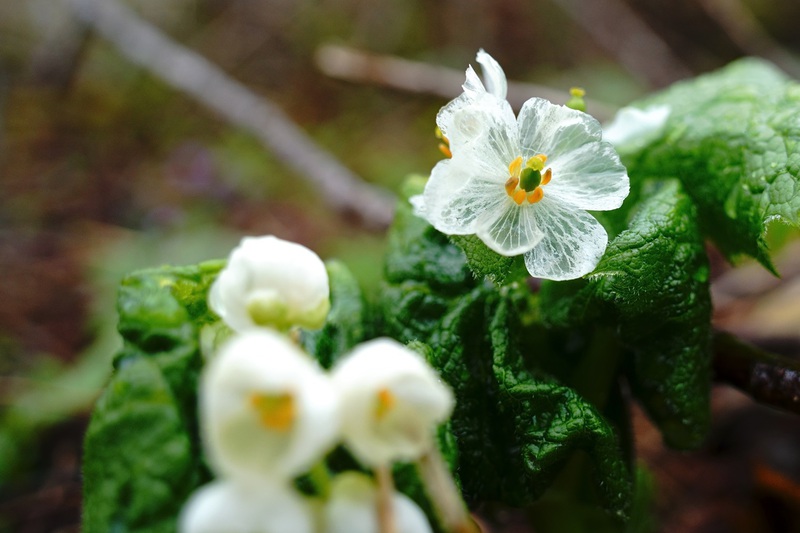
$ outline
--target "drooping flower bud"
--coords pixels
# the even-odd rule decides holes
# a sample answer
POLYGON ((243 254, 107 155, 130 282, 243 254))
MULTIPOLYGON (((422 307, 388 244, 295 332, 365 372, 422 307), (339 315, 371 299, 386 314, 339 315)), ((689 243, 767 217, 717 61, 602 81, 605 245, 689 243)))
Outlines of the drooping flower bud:
POLYGON ((219 354, 206 366, 201 385, 200 415, 206 453, 212 466, 222 476, 238 479, 288 479, 304 472, 333 446, 338 436, 338 406, 337 397, 329 377, 304 353, 287 339, 275 332, 264 330, 239 334, 223 345, 219 354))
POLYGON ((378 339, 360 345, 334 368, 332 377, 341 401, 342 432, 346 445, 362 461, 372 466, 384 465, 394 461, 417 459, 434 445, 435 426, 449 417, 454 405, 453 393, 419 354, 390 339, 378 339))
POLYGON ((258 237, 245 237, 232 252, 227 265, 220 273, 210 289, 209 305, 233 330, 240 331, 262 327, 269 327, 282 330, 295 326, 317 329, 323 325, 330 307, 328 276, 324 264, 316 254, 304 246, 272 236, 258 237))
MULTIPOLYGON (((372 480, 364 474, 353 472, 348 472, 339 475, 333 480, 330 498, 323 511, 323 533, 379 533, 377 505, 377 488, 372 480)), ((395 492, 390 501, 393 507, 394 529, 395 533, 429 533, 431 528, 425 515, 419 507, 405 495, 395 492)))
POLYGON ((272 483, 245 484, 228 481, 215 481, 196 490, 182 510, 179 520, 178 533, 312 533, 314 529, 313 514, 307 502, 295 491, 287 485, 272 483))

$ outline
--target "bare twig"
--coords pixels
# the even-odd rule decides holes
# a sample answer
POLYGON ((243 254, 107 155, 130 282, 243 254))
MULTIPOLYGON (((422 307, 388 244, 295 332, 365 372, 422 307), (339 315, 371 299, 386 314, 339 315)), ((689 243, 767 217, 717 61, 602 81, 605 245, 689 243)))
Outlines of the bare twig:
POLYGON ((775 40, 771 37, 751 11, 740 0, 700 0, 700 5, 720 26, 737 46, 746 54, 761 56, 772 61, 788 73, 794 76, 800 76, 800 61, 793 56, 775 40))
POLYGON ((273 154, 314 186, 331 206, 340 211, 357 215, 369 226, 379 228, 386 227, 392 218, 393 201, 390 193, 360 179, 330 154, 318 146, 274 104, 265 98, 256 95, 198 54, 178 44, 115 0, 66 0, 77 16, 117 46, 120 52, 136 63, 146 68, 170 85, 186 93, 237 126, 247 130, 259 138, 273 154))
POLYGON ((620 63, 633 76, 655 87, 663 87, 679 79, 690 77, 691 72, 678 57, 673 54, 670 47, 626 4, 621 0, 553 0, 595 39, 597 43, 618 59, 620 63))
POLYGON ((764 351, 738 340, 729 333, 717 332, 714 337, 713 342, 714 361, 713 366, 717 379, 734 386, 760 402, 785 409, 800 415, 800 361, 764 351))
MULTIPOLYGON (((319 48, 316 55, 316 62, 321 71, 330 76, 351 81, 364 82, 415 93, 429 94, 451 99, 462 92, 461 86, 464 81, 464 71, 399 58, 391 56, 366 53, 349 47, 328 44, 319 48)), ((544 86, 518 82, 509 82, 507 97, 513 108, 519 109, 526 100, 534 96, 538 96, 557 103, 565 103, 569 97, 569 93, 544 86)), ((586 99, 588 109, 592 115, 601 120, 610 119, 614 114, 615 110, 613 106, 590 99, 586 99)))

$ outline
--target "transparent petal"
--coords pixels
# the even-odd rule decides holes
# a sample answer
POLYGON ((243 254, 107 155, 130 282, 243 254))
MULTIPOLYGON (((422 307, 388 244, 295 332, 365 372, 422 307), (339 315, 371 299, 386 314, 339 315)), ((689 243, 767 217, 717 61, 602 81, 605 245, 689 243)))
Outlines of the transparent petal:
POLYGON ((477 55, 477 61, 482 66, 482 70, 484 77, 486 89, 489 93, 501 99, 506 99, 507 93, 507 81, 503 70, 497 61, 482 49, 480 49, 477 55))
POLYGON ((471 65, 467 68, 465 81, 462 87, 466 96, 471 99, 479 98, 487 92, 479 77, 471 65))
POLYGON ((617 146, 629 143, 646 144, 658 138, 661 134, 671 111, 670 105, 657 105, 642 109, 631 107, 626 107, 619 110, 612 121, 603 128, 603 139, 617 146))
POLYGON ((528 204, 518 205, 504 193, 505 197, 503 204, 499 209, 486 212, 476 223, 476 234, 487 246, 501 255, 510 256, 518 255, 528 251, 533 247, 543 238, 543 234, 538 225, 536 214, 540 204, 528 204))
POLYGON ((438 230, 447 234, 475 234, 475 220, 485 212, 499 212, 508 197, 503 186, 508 177, 508 168, 493 166, 492 158, 476 159, 465 156, 439 162, 434 168, 423 194, 424 211, 417 210, 417 214, 421 215, 438 230))
POLYGON ((608 240, 607 234, 602 225, 587 212, 566 207, 551 199, 546 194, 543 200, 533 206, 542 208, 534 210, 536 222, 543 231, 544 236, 537 245, 524 256, 526 266, 531 276, 554 280, 566 280, 578 278, 594 270, 605 250, 608 240))
POLYGON ((581 209, 599 211, 615 209, 621 206, 629 191, 629 179, 627 172, 613 146, 605 142, 592 142, 584 145, 568 154, 564 154, 547 161, 553 173, 551 182, 544 189, 547 196, 581 209))
POLYGON ((519 139, 522 155, 526 158, 542 153, 552 160, 562 154, 566 154, 588 143, 600 141, 602 136, 601 126, 595 119, 586 113, 557 105, 540 98, 532 98, 525 102, 519 114, 518 120, 519 130, 519 139))
POLYGON ((437 116, 437 124, 449 141, 451 151, 454 156, 464 151, 473 150, 486 153, 482 157, 498 157, 503 160, 505 166, 519 154, 516 118, 508 102, 487 94, 476 100, 471 100, 463 95, 442 108, 437 116))

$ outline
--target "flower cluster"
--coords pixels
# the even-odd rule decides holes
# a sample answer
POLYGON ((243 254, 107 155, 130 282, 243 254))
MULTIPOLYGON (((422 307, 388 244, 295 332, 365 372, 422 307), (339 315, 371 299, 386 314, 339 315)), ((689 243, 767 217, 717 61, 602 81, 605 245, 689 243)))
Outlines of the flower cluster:
POLYGON ((424 218, 438 230, 449 235, 476 235, 492 250, 504 256, 524 255, 525 265, 532 276, 556 280, 573 279, 592 272, 604 252, 608 239, 605 229, 588 211, 603 211, 619 208, 629 191, 629 177, 613 146, 604 138, 600 123, 586 113, 537 98, 526 101, 516 117, 506 99, 507 83, 503 70, 493 58, 482 50, 476 55, 485 75, 485 84, 471 67, 467 69, 463 93, 440 110, 437 116, 437 124, 448 158, 435 165, 423 194, 412 199, 416 214, 424 218))
POLYGON ((235 333, 215 353, 204 369, 200 386, 200 423, 206 457, 218 479, 195 492, 181 514, 181 533, 303 533, 311 531, 373 533, 390 529, 399 533, 424 533, 431 530, 424 513, 411 501, 381 481, 395 461, 414 461, 435 450, 435 426, 449 417, 454 404, 453 394, 420 355, 390 339, 378 339, 359 345, 327 373, 286 334, 293 327, 321 327, 330 306, 328 280, 324 265, 314 253, 299 245, 271 237, 245 238, 210 289, 209 305, 235 333), (323 458, 338 443, 344 443, 355 457, 376 472, 378 483, 365 474, 341 473, 331 480, 323 458), (317 484, 317 502, 299 493, 293 486, 294 479, 307 472, 317 484))

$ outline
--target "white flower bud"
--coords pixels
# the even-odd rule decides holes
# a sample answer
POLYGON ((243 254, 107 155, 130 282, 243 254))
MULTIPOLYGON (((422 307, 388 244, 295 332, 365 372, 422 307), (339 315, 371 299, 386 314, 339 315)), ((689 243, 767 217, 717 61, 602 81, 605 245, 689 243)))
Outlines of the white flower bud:
POLYGON ((312 533, 314 529, 313 513, 304 499, 292 489, 281 484, 244 484, 227 481, 215 481, 198 489, 192 495, 182 510, 179 520, 178 533, 312 533))
MULTIPOLYGON (((377 488, 371 479, 366 475, 354 472, 347 472, 336 477, 332 483, 331 496, 323 511, 324 533, 379 533, 377 506, 377 488)), ((430 533, 431 528, 424 513, 412 500, 400 493, 395 493, 392 499, 395 533, 430 533)))
POLYGON ((201 385, 200 414, 207 457, 218 474, 237 479, 287 479, 303 473, 332 447, 338 437, 338 401, 330 379, 305 353, 278 333, 265 330, 239 334, 226 343, 204 371, 201 385))
POLYGON ((220 273, 210 289, 209 305, 233 330, 240 331, 261 327, 271 327, 283 330, 295 325, 312 329, 320 328, 324 323, 330 308, 328 275, 323 262, 316 254, 304 246, 270 236, 258 237, 245 237, 232 252, 227 265, 220 273))
POLYGON ((378 339, 360 345, 334 368, 332 376, 341 401, 342 431, 346 445, 360 460, 372 466, 384 465, 396 461, 416 459, 433 446, 436 425, 448 418, 454 405, 453 394, 421 356, 391 339, 378 339))
POLYGON ((663 132, 671 111, 670 105, 655 105, 644 109, 640 109, 632 107, 625 107, 619 110, 612 121, 603 127, 603 139, 618 147, 624 146, 629 143, 639 146, 643 146, 657 139, 663 132))

